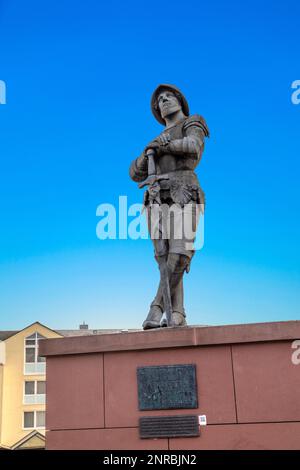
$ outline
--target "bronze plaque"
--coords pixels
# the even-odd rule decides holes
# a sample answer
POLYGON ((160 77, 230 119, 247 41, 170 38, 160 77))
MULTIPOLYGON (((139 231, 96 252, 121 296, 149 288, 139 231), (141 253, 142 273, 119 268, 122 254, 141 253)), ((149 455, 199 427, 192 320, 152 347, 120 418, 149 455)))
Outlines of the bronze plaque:
POLYGON ((137 369, 138 389, 139 411, 147 410, 170 409, 192 409, 198 407, 196 375, 196 366, 192 364, 186 365, 176 365, 156 366, 140 367, 137 369))
POLYGON ((140 438, 144 439, 149 438, 161 438, 184 437, 193 437, 200 436, 198 420, 198 416, 190 415, 176 415, 174 416, 152 417, 146 417, 140 418, 139 423, 140 438))

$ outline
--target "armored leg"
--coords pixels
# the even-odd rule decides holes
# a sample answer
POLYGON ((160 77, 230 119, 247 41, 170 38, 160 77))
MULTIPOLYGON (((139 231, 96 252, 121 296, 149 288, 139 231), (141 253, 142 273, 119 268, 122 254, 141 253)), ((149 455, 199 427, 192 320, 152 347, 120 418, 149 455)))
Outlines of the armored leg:
MULTIPOLYGON (((186 325, 185 314, 183 303, 183 278, 184 272, 189 264, 190 258, 184 255, 172 253, 168 255, 167 261, 169 280, 172 301, 173 313, 173 320, 176 326, 182 326, 186 325)), ((160 322, 164 311, 163 292, 162 282, 160 282, 157 293, 151 305, 148 316, 143 325, 143 329, 154 328, 161 326, 167 326, 165 322, 161 325, 160 322)), ((162 257, 156 256, 158 264, 162 261, 162 257)))
POLYGON ((173 313, 173 320, 176 326, 186 326, 185 313, 183 303, 183 276, 185 271, 189 264, 190 260, 188 256, 182 254, 170 253, 168 257, 169 277, 170 288, 172 297, 173 313))
MULTIPOLYGON (((180 326, 185 326, 186 324, 186 315, 184 307, 184 301, 183 282, 183 278, 182 278, 179 283, 177 287, 174 290, 172 296, 173 317, 175 318, 177 317, 176 323, 180 322, 180 326)), ((161 327, 165 327, 167 326, 167 322, 165 318, 161 321, 161 327)), ((161 310, 164 311, 164 308, 163 299, 161 296, 161 310)))
MULTIPOLYGON (((160 323, 163 315, 164 310, 163 297, 163 291, 162 282, 160 282, 157 293, 154 299, 151 304, 149 312, 145 320, 142 325, 144 330, 148 329, 157 328, 161 327, 160 323)), ((156 256, 155 257, 159 265, 159 260, 167 256, 168 250, 168 244, 167 240, 161 239, 153 240, 155 251, 156 256)))
MULTIPOLYGON (((163 238, 162 222, 170 218, 170 211, 163 214, 164 218, 153 210, 158 208, 155 206, 152 208, 154 216, 149 223, 151 211, 148 209, 148 226, 152 225, 153 231, 151 237, 154 245, 155 253, 155 257, 159 265, 167 257, 167 265, 173 315, 172 313, 172 319, 175 326, 182 326, 186 325, 184 305, 183 304, 183 278, 184 272, 189 270, 190 261, 194 253, 191 247, 194 237, 193 233, 189 238, 185 236, 177 238, 175 228, 180 226, 183 215, 182 208, 173 210, 172 224, 170 219, 168 239, 163 238)), ((163 290, 163 283, 161 280, 156 295, 152 302, 150 308, 148 315, 143 324, 143 329, 154 328, 167 325, 165 321, 161 322, 162 317, 165 310, 163 290)), ((188 210, 187 214, 191 220, 195 217, 194 205, 185 210, 188 210)), ((167 229, 164 233, 168 233, 167 229)))

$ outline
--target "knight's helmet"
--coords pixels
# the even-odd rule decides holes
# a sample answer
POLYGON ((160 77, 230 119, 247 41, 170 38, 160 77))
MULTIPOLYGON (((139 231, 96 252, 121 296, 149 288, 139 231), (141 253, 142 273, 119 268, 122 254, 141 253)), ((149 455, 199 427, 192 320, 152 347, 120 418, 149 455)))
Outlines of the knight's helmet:
POLYGON ((165 90, 171 91, 177 98, 181 104, 183 113, 188 117, 189 115, 189 107, 186 99, 182 93, 176 86, 167 84, 160 84, 155 90, 152 95, 151 102, 151 106, 152 112, 155 117, 157 121, 164 125, 165 125, 165 121, 162 117, 158 106, 158 97, 161 92, 165 90))

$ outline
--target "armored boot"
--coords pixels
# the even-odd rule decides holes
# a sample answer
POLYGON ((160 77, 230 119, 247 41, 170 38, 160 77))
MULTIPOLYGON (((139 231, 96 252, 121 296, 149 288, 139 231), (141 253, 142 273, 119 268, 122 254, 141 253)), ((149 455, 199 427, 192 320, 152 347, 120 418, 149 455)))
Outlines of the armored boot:
POLYGON ((189 266, 190 260, 188 256, 181 254, 170 253, 168 257, 168 263, 170 274, 169 284, 172 297, 173 312, 172 317, 173 322, 175 327, 180 326, 185 326, 187 325, 185 317, 185 313, 183 305, 183 277, 184 273, 189 266))
MULTIPOLYGON (((186 316, 183 304, 183 279, 182 277, 179 283, 173 293, 172 298, 173 316, 173 320, 175 324, 174 326, 185 326, 187 325, 186 320, 186 316)), ((167 321, 165 317, 161 322, 161 327, 167 327, 167 321)))
POLYGON ((159 328, 161 325, 160 326, 161 319, 163 315, 162 307, 160 305, 153 303, 155 302, 154 300, 151 304, 149 312, 147 317, 143 323, 143 326, 142 324, 144 330, 149 329, 155 328, 159 328))
MULTIPOLYGON (((187 326, 186 318, 184 313, 173 311, 172 317, 174 324, 173 326, 176 327, 187 326)), ((161 322, 161 327, 167 327, 167 321, 165 317, 161 322)))

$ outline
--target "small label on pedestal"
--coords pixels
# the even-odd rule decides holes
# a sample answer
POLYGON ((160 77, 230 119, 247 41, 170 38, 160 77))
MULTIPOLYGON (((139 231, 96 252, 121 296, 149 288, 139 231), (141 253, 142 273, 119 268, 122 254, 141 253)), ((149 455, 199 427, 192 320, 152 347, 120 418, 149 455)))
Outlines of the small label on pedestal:
POLYGON ((207 420, 206 415, 199 415, 199 425, 202 426, 206 426, 207 424, 207 420))

